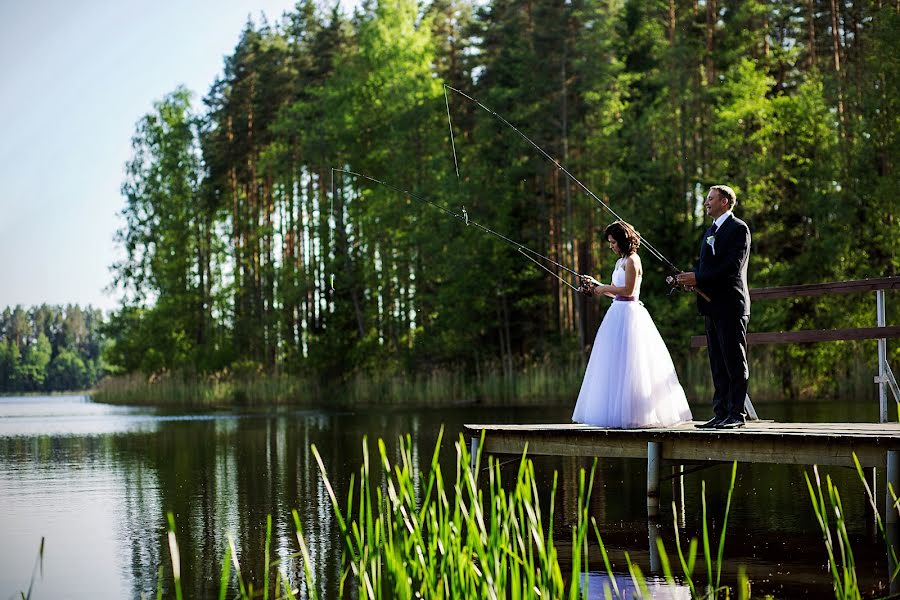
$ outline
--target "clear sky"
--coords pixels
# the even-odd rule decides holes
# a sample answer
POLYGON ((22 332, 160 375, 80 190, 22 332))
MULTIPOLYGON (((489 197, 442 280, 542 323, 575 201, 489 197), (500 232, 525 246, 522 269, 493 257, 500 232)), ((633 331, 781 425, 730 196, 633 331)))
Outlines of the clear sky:
POLYGON ((65 304, 74 303, 112 309, 118 298, 103 291, 112 280, 109 268, 119 254, 112 237, 121 224, 118 214, 124 205, 120 190, 136 122, 152 109, 152 103, 182 84, 193 90, 197 107, 216 77, 223 73, 224 57, 232 51, 249 16, 258 23, 263 12, 271 23, 295 5, 291 0, 0 0, 0 310, 9 305, 65 304))

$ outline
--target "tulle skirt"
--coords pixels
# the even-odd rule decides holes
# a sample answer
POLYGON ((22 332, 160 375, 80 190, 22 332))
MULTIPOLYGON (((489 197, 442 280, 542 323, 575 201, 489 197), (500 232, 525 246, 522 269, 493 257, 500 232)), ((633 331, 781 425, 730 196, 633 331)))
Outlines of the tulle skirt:
POLYGON ((678 380, 671 357, 663 340, 645 307, 638 301, 613 301, 598 330, 572 419, 576 422, 611 428, 665 427, 692 420, 692 416, 683 389, 678 380))

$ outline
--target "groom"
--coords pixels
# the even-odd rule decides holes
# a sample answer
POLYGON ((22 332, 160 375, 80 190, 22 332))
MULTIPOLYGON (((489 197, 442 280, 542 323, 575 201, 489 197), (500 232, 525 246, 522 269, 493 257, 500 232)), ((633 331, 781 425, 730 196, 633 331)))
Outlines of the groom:
POLYGON ((698 290, 697 304, 700 313, 704 315, 709 359, 715 390, 713 400, 714 418, 696 427, 731 429, 745 426, 744 401, 747 392, 749 375, 746 337, 750 311, 750 300, 747 282, 747 271, 751 240, 750 232, 746 223, 734 216, 732 212, 736 204, 736 193, 727 185, 715 185, 710 188, 705 203, 706 214, 714 220, 712 226, 707 230, 701 243, 700 256, 696 271, 677 274, 676 281, 680 284, 698 290))

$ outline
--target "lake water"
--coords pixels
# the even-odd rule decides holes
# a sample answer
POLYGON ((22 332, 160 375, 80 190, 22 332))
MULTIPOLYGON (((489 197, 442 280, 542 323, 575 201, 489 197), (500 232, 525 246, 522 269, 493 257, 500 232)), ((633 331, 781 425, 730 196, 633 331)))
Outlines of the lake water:
MULTIPOLYGON (((46 540, 42 568, 35 578, 32 598, 154 598, 160 564, 166 569, 163 586, 166 597, 173 595, 166 537, 166 512, 175 514, 186 598, 210 597, 216 590, 229 534, 234 538, 244 575, 261 587, 267 514, 273 514, 273 553, 284 558, 299 550, 290 510, 299 512, 314 561, 322 599, 338 597, 341 543, 329 500, 309 445, 318 446, 339 498, 345 499, 351 474, 359 473, 362 437, 367 434, 372 451, 379 436, 396 457, 397 437, 410 434, 416 468, 427 471, 440 427, 445 427, 441 458, 444 473, 454 473, 454 443, 465 423, 512 422, 568 422, 570 407, 527 408, 377 409, 343 412, 298 410, 173 413, 150 408, 115 407, 93 403, 86 396, 0 398, 0 600, 28 590, 42 537, 46 540)), ((727 536, 724 579, 734 583, 740 564, 748 570, 754 595, 771 594, 778 598, 832 598, 826 555, 802 474, 812 468, 740 464, 727 536)), ((660 535, 670 550, 674 549, 672 487, 664 484, 660 522, 647 524, 644 460, 608 459, 600 463, 590 508, 618 565, 624 550, 648 573, 650 569, 649 534, 660 535)), ((863 591, 870 594, 886 593, 887 568, 883 546, 867 509, 861 482, 853 470, 833 467, 820 470, 831 475, 841 491, 863 591)), ((877 421, 878 409, 874 392, 872 400, 759 405, 760 416, 784 421, 877 421)), ((536 457, 536 471, 548 490, 555 470, 560 472, 555 528, 558 545, 567 546, 574 516, 578 469, 591 467, 589 460, 536 457)), ((731 467, 725 464, 685 476, 685 509, 674 516, 684 537, 701 535, 701 481, 706 480, 709 506, 724 507, 731 467)), ((598 562, 586 577, 596 594, 605 576, 598 562)), ((661 597, 687 598, 687 588, 657 589, 661 597)), ((288 573, 299 582, 303 565, 288 559, 288 573)), ((503 467, 508 481, 515 477, 515 463, 503 467)), ((707 416, 708 408, 693 406, 697 418, 707 416)))

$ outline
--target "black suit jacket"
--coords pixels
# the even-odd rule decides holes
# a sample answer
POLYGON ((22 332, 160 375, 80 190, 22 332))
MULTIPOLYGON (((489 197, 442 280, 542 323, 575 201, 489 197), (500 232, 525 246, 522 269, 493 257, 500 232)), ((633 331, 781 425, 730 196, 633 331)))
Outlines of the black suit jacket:
POLYGON ((697 300, 698 308, 701 314, 709 316, 730 317, 750 316, 750 300, 747 279, 747 272, 751 238, 748 226, 732 214, 715 233, 715 254, 706 239, 712 232, 707 230, 701 242, 699 262, 696 271, 696 287, 710 297, 711 301, 707 302, 698 293, 697 300))

